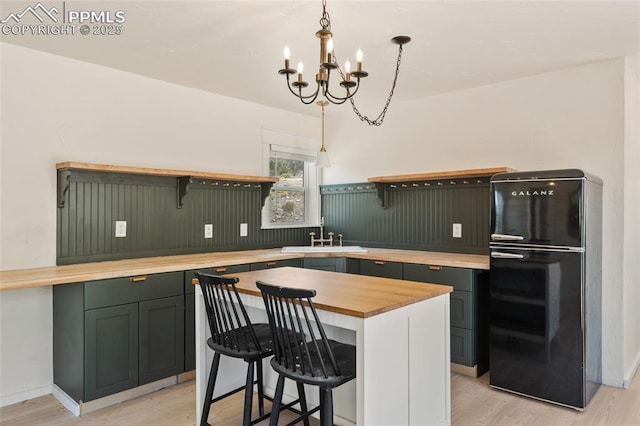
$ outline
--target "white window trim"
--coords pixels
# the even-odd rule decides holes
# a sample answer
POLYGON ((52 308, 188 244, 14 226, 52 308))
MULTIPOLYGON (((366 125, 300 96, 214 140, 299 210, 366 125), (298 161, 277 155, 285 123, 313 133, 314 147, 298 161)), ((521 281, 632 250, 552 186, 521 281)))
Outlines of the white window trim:
MULTIPOLYGON (((294 155, 308 157, 305 161, 305 185, 304 189, 305 193, 305 221, 293 223, 272 223, 270 220, 268 202, 266 202, 262 209, 261 222, 261 229, 275 229, 298 228, 315 227, 319 226, 320 206, 320 193, 319 189, 320 175, 320 169, 316 168, 314 164, 316 157, 316 152, 306 149, 286 145, 267 143, 263 143, 263 175, 269 176, 269 163, 272 147, 277 151, 283 153, 289 153, 294 155)), ((276 183, 272 189, 278 187, 276 183)))

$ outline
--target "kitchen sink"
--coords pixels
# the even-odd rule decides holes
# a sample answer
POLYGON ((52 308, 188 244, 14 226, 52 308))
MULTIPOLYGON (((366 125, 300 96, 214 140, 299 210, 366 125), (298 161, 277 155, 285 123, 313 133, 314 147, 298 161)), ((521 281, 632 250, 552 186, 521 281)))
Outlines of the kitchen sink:
POLYGON ((334 253, 332 252, 349 253, 366 253, 368 250, 358 246, 314 246, 291 246, 287 247, 283 247, 281 251, 284 253, 318 253, 327 252, 334 253))

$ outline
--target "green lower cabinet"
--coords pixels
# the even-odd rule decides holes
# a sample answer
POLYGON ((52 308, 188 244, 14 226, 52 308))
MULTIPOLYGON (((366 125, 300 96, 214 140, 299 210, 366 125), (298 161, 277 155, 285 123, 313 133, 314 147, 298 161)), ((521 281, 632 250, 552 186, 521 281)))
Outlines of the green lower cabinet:
POLYGON ((290 259, 271 261, 253 263, 249 266, 251 271, 258 270, 274 268, 289 266, 292 267, 302 267, 302 259, 298 258, 290 259))
POLYGON ((128 277, 81 283, 53 286, 53 359, 54 383, 76 402, 86 402, 184 372, 184 275, 182 271, 144 276, 128 277))
POLYGON ((84 400, 88 401, 138 386, 138 303, 129 304, 85 311, 85 369, 84 400))
POLYGON ((342 257, 327 257, 323 258, 303 258, 303 267, 307 269, 313 269, 330 271, 337 272, 346 272, 346 258, 342 257))
POLYGON ((359 274, 373 276, 396 279, 403 279, 403 263, 378 260, 360 259, 360 267, 359 274))
POLYGON ((139 385, 148 383, 183 372, 185 355, 183 296, 140 302, 139 307, 139 385))
POLYGON ((411 264, 407 263, 404 266, 404 279, 415 281, 453 286, 454 290, 450 294, 450 327, 451 361, 468 367, 476 367, 476 374, 479 376, 488 370, 488 359, 489 355, 488 336, 488 271, 475 270, 467 268, 449 267, 434 265, 411 264))

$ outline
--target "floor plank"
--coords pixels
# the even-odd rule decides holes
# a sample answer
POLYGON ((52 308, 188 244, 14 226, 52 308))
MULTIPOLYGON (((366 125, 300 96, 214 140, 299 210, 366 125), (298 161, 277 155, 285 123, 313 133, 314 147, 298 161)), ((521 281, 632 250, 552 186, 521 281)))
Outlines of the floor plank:
MULTIPOLYGON (((640 426, 640 374, 636 374, 628 390, 602 386, 584 412, 562 407, 490 388, 488 373, 477 379, 453 373, 452 378, 452 424, 458 426, 494 425, 499 426, 525 425, 529 426, 570 425, 605 426, 640 426)), ((195 381, 188 381, 127 402, 78 417, 72 415, 50 395, 0 408, 0 422, 3 426, 32 425, 56 426, 61 425, 193 425, 198 423, 194 412, 195 402, 195 381)), ((215 404, 209 420, 211 424, 226 426, 239 425, 242 415, 242 392, 215 404)), ((284 412, 280 423, 284 424, 295 416, 291 413, 284 412)), ((266 419, 260 425, 269 424, 266 419)))

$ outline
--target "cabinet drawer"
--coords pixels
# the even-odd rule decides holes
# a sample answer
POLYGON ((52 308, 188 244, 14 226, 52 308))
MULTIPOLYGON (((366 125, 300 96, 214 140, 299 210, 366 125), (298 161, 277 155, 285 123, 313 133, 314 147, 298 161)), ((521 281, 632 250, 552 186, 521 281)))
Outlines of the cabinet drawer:
POLYGON ((376 260, 362 259, 360 263, 360 274, 374 276, 397 279, 402 279, 403 273, 402 263, 376 260))
POLYGON ((86 310, 129 303, 166 297, 177 296, 183 294, 183 284, 182 272, 170 272, 172 273, 157 274, 136 276, 95 281, 85 283, 84 292, 84 301, 86 310))
POLYGON ((475 361, 473 353, 473 335, 471 330, 457 327, 451 327, 450 334, 450 340, 451 362, 468 366, 475 366, 475 361))
POLYGON ((472 293, 463 291, 453 291, 450 295, 450 325, 453 327, 460 327, 470 329, 472 328, 473 321, 472 316, 472 293))
POLYGON ((250 270, 250 264, 242 264, 240 265, 235 265, 205 268, 189 271, 185 271, 185 277, 184 281, 185 285, 185 294, 190 294, 195 293, 195 288, 192 282, 193 278, 195 278, 195 272, 200 272, 209 274, 220 275, 229 275, 238 273, 242 272, 246 272, 250 270))
POLYGON ((303 267, 305 268, 323 270, 338 272, 346 272, 346 259, 342 257, 337 257, 335 258, 303 258, 303 267))
POLYGON ((301 267, 301 261, 300 257, 295 259, 289 259, 273 261, 261 262, 251 264, 251 271, 273 268, 290 266, 291 267, 301 267))
POLYGON ((473 291, 474 273, 474 269, 430 265, 414 264, 406 263, 404 266, 404 279, 408 280, 448 285, 453 286, 455 290, 469 291, 473 291))

